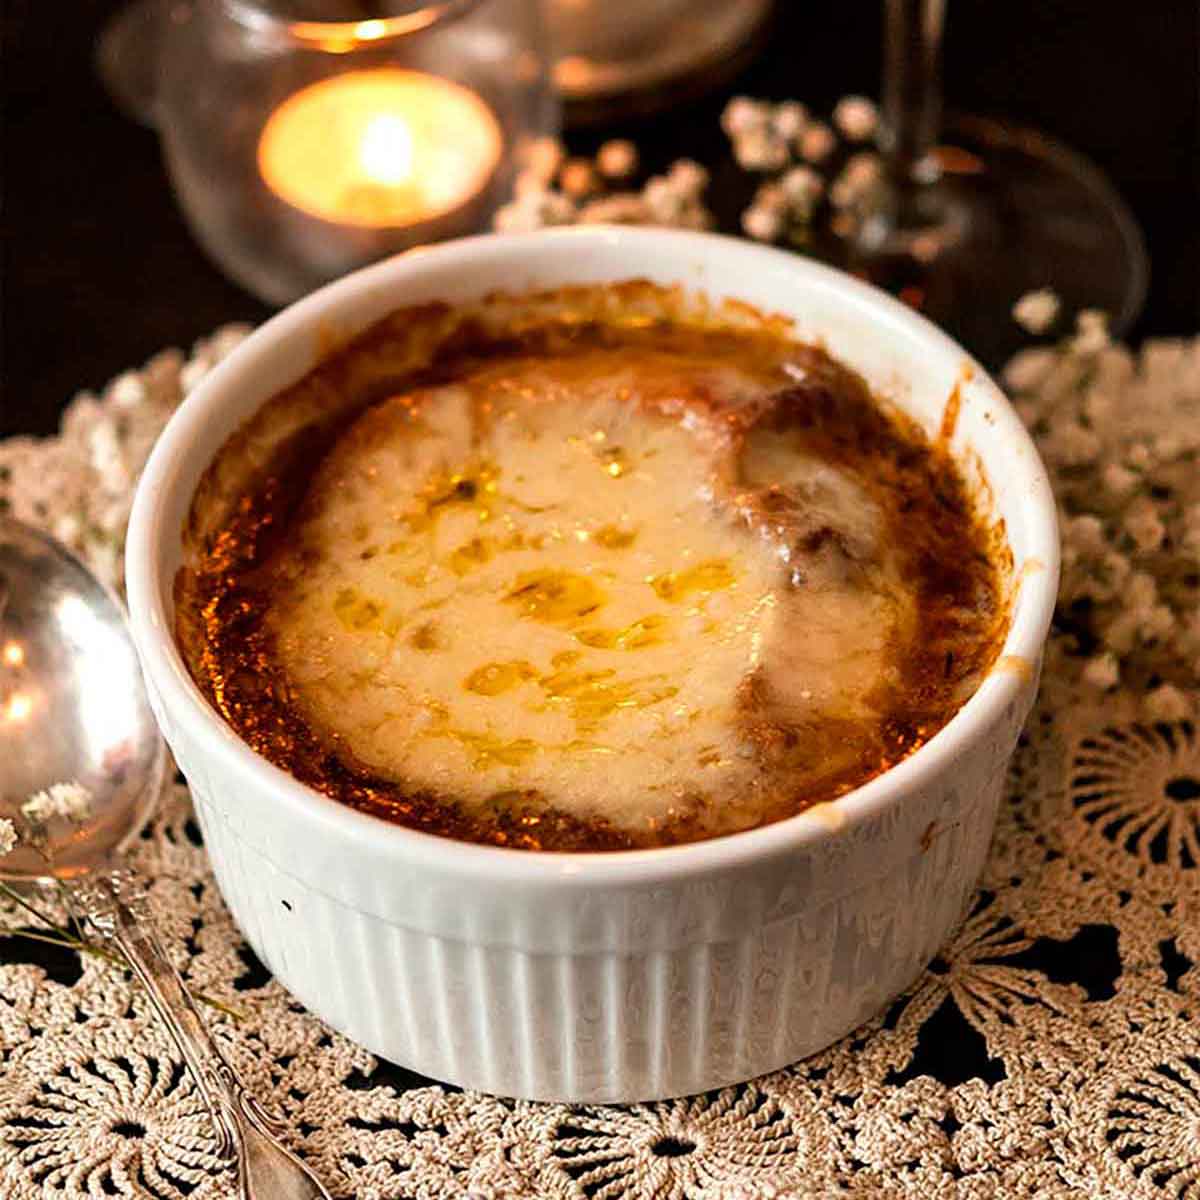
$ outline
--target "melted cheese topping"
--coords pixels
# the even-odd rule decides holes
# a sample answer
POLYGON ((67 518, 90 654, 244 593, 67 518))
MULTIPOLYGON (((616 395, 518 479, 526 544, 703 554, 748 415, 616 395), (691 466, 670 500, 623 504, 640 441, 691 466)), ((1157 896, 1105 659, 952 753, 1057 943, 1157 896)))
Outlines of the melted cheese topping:
POLYGON ((783 323, 733 303, 716 310, 700 295, 632 282, 395 310, 271 399, 228 439, 199 483, 183 534, 184 561, 175 580, 177 637, 191 672, 216 708, 249 745, 304 783, 362 811, 438 835, 525 849, 594 851, 675 844, 745 829, 829 803, 910 753, 950 719, 994 663, 1007 622, 1004 527, 985 524, 945 446, 875 398, 862 380, 818 348, 791 341, 783 323))
POLYGON ((789 434, 756 430, 743 441, 730 418, 762 398, 761 381, 727 363, 689 374, 672 355, 629 355, 601 348, 558 363, 541 358, 511 359, 446 385, 398 394, 371 408, 352 425, 321 464, 294 526, 269 566, 268 633, 299 713, 362 769, 484 816, 516 798, 641 835, 684 817, 704 836, 778 816, 781 795, 852 769, 877 722, 894 673, 894 647, 913 636, 916 605, 887 546, 878 503, 851 471, 812 456, 789 434))

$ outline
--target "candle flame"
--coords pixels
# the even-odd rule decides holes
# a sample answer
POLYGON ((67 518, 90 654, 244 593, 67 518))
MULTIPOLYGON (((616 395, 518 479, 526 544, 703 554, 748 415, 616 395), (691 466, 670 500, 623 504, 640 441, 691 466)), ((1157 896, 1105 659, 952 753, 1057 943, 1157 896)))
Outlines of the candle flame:
POLYGON ((355 35, 357 39, 367 41, 380 39, 386 36, 389 31, 389 23, 381 18, 361 21, 355 27, 355 35))
POLYGON ((364 129, 359 151, 360 162, 366 176, 377 184, 394 186, 405 182, 411 177, 413 169, 413 142, 408 126, 402 118, 389 114, 381 114, 371 118, 364 129))
POLYGON ((297 91, 280 104, 266 122, 258 144, 258 165, 266 185, 278 196, 301 211, 326 220, 364 228, 409 226, 451 213, 481 192, 497 168, 504 148, 503 133, 493 111, 478 94, 445 78, 397 68, 373 68, 332 76, 297 91))

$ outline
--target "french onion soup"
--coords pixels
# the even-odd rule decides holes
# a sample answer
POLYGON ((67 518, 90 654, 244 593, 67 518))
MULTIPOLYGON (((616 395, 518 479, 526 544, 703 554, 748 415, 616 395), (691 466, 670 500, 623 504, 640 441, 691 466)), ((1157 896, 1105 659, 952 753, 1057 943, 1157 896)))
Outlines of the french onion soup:
POLYGON ((597 851, 676 844, 746 830, 837 798, 903 759, 947 722, 987 674, 1004 637, 1010 560, 1003 537, 946 449, 820 347, 792 340, 786 322, 640 282, 400 309, 325 357, 300 381, 274 397, 225 444, 196 491, 176 587, 177 636, 193 678, 247 744, 306 784, 362 811, 433 834, 517 848, 597 851))

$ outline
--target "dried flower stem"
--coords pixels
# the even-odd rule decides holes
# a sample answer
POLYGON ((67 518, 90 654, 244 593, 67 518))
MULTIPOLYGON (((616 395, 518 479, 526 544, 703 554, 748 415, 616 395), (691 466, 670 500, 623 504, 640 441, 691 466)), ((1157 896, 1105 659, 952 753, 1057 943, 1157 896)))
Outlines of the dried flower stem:
POLYGON ((74 936, 82 942, 87 941, 82 920, 75 908, 70 890, 60 878, 55 877, 55 884, 62 904, 67 913, 74 936))
MULTIPOLYGON (((129 970, 130 966, 123 954, 115 953, 88 940, 82 931, 82 923, 68 897, 68 890, 60 879, 56 881, 71 920, 78 933, 65 930, 8 884, 0 879, 0 895, 11 901, 40 921, 51 932, 45 933, 26 929, 0 930, 0 938, 7 937, 19 938, 62 947, 92 956, 124 970, 129 970)), ((194 992, 196 999, 236 1021, 244 1020, 244 1015, 204 993, 194 992)))
POLYGON ((13 888, 0 879, 0 893, 32 915, 49 928, 57 929, 58 927, 54 921, 43 913, 35 906, 27 901, 13 888))

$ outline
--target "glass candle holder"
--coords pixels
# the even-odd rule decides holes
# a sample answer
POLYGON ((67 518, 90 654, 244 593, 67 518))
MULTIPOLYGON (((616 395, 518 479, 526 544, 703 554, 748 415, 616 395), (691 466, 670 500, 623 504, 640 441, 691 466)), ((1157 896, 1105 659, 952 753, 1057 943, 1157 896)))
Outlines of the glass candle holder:
POLYGON ((366 4, 344 0, 188 0, 172 7, 162 43, 156 114, 172 184, 194 235, 225 272, 264 300, 282 305, 360 266, 407 248, 487 229, 493 212, 510 198, 520 164, 535 138, 557 132, 557 104, 543 43, 538 0, 450 0, 429 4, 366 4))

